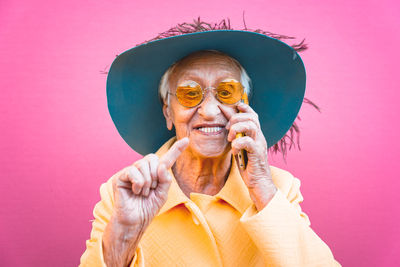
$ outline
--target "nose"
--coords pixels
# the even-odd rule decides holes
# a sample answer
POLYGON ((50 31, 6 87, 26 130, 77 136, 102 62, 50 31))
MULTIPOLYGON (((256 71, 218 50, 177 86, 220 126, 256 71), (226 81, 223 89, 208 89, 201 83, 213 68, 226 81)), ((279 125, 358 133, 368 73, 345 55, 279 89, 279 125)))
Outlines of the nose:
POLYGON ((221 113, 221 111, 219 107, 220 103, 213 94, 212 90, 209 90, 206 94, 204 99, 202 103, 200 105, 198 109, 198 112, 204 119, 211 120, 221 113))

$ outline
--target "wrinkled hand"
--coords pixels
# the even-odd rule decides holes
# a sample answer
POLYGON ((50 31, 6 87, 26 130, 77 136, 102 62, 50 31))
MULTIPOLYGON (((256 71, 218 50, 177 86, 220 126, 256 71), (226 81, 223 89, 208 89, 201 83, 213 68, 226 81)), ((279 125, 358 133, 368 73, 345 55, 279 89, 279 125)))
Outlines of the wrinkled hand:
POLYGON ((115 204, 113 214, 114 218, 120 224, 128 226, 137 225, 148 225, 152 220, 166 201, 168 196, 168 190, 172 179, 168 171, 188 144, 188 138, 184 138, 176 142, 160 159, 154 154, 148 154, 142 159, 137 161, 131 166, 124 169, 117 175, 113 181, 113 185, 115 204))
POLYGON ((247 151, 248 162, 245 171, 240 170, 241 175, 245 183, 249 190, 250 195, 258 210, 261 210, 272 198, 277 190, 272 180, 271 173, 268 161, 268 156, 267 143, 261 129, 257 113, 248 105, 240 102, 237 107, 241 113, 237 113, 231 116, 226 127, 229 131, 228 136, 228 140, 231 144, 233 154, 236 155, 243 149, 247 151), (244 133, 245 136, 235 139, 237 133, 244 133))

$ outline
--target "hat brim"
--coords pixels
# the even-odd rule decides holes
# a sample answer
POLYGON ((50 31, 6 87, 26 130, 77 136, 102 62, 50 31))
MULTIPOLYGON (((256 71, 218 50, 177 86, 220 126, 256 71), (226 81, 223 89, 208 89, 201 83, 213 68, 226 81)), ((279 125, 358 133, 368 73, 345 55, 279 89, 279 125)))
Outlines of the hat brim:
POLYGON ((153 153, 164 143, 175 134, 167 129, 158 95, 158 88, 161 77, 168 68, 175 62, 194 51, 211 49, 221 51, 236 59, 246 70, 252 82, 252 94, 249 105, 258 113, 262 130, 269 147, 278 142, 287 132, 295 120, 303 101, 305 91, 306 77, 304 65, 299 55, 293 48, 278 40, 265 35, 247 31, 227 30, 218 30, 181 35, 153 41, 133 48, 122 53, 115 59, 110 68, 107 79, 107 92, 108 106, 111 117, 119 133, 129 146, 142 155, 153 153))

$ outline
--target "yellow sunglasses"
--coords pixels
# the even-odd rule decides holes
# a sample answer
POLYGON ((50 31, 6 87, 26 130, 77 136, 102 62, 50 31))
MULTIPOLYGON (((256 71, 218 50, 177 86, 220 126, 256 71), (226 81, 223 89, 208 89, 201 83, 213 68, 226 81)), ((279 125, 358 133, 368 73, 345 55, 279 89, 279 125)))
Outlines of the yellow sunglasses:
POLYGON ((234 104, 240 101, 242 97, 244 90, 242 85, 240 82, 233 80, 221 82, 216 88, 212 87, 208 87, 203 89, 197 82, 191 81, 183 85, 177 87, 175 94, 168 92, 170 94, 176 96, 178 101, 182 106, 190 108, 200 105, 203 101, 206 90, 210 88, 214 89, 215 93, 215 97, 222 103, 230 105, 234 104))

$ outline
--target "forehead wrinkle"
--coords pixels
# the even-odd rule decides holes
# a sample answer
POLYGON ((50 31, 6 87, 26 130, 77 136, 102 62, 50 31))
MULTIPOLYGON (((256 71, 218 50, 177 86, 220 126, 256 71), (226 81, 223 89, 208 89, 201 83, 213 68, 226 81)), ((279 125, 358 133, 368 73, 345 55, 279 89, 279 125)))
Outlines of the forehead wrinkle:
MULTIPOLYGON (((240 70, 238 69, 236 70, 232 68, 228 69, 217 69, 215 70, 211 68, 192 69, 184 69, 174 74, 173 80, 177 83, 187 80, 191 80, 204 83, 209 83, 209 81, 218 83, 224 79, 229 78, 240 79, 240 70)), ((211 65, 209 65, 215 67, 215 64, 211 65)), ((222 65, 225 66, 225 64, 222 65)))
POLYGON ((219 82, 224 79, 229 78, 237 79, 236 74, 229 71, 220 71, 216 72, 212 71, 204 71, 206 72, 200 71, 191 70, 184 73, 179 77, 177 77, 177 81, 193 80, 194 81, 215 81, 219 82))

